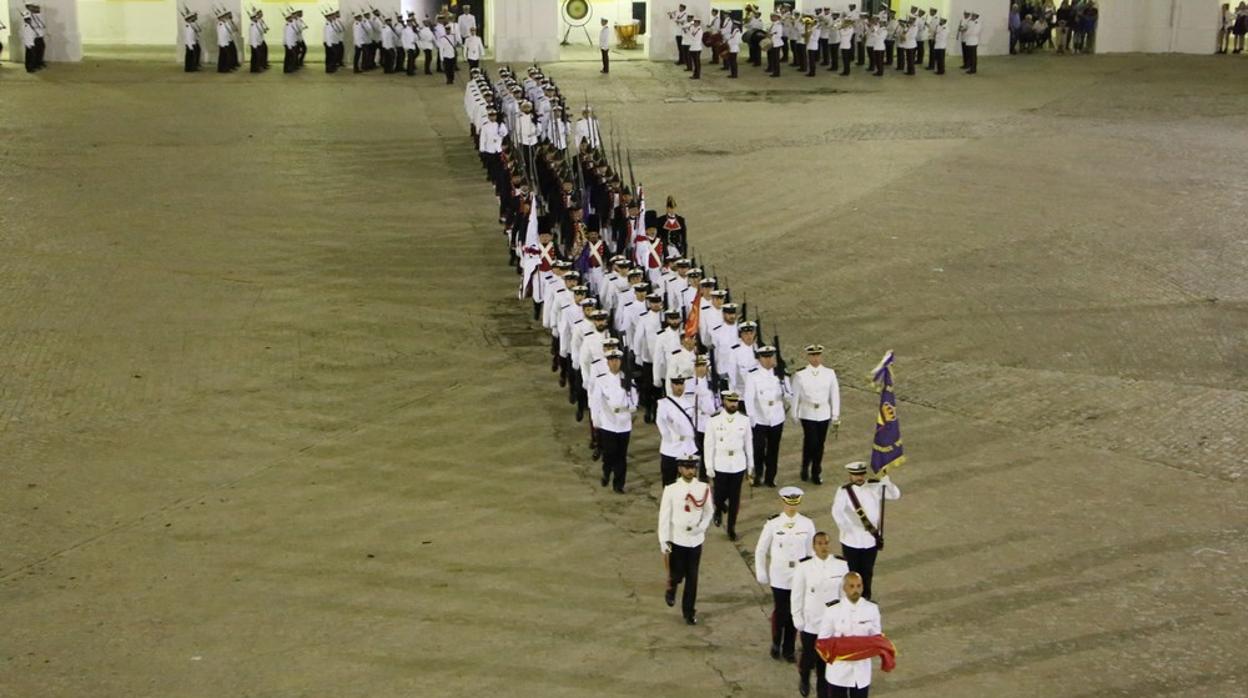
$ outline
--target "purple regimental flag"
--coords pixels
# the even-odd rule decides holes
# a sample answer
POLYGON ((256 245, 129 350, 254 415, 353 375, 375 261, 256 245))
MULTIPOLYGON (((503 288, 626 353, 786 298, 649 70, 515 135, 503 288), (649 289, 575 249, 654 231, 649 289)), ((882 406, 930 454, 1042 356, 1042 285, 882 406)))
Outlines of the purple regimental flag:
POLYGON ((880 393, 880 402, 877 414, 871 462, 872 471, 878 475, 890 468, 904 463, 905 459, 893 388, 892 367, 894 360, 893 352, 889 351, 873 371, 871 378, 880 393))

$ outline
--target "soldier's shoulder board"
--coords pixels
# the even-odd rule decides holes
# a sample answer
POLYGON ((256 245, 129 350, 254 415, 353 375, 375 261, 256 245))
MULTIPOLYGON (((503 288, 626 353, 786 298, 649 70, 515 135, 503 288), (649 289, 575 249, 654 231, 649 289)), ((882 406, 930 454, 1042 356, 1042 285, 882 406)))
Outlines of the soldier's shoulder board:
POLYGON ((735 349, 734 350, 740 347, 741 346, 739 343, 737 344, 732 345, 731 349, 735 349))
POLYGON ((812 556, 807 556, 800 559, 799 558, 799 563, 808 561, 808 560, 812 559, 812 556))
POLYGON ((749 369, 748 373, 754 373, 758 371, 759 370, 757 366, 756 367, 749 369))
POLYGON ((681 353, 682 349, 678 349, 671 352, 672 355, 676 355, 680 353, 681 353))
POLYGON ((604 360, 601 358, 599 358, 592 361, 591 360, 591 364, 595 364, 600 363, 604 360))
POLYGON ((591 330, 583 333, 583 336, 590 336, 594 334, 594 332, 595 331, 591 330))
POLYGON ((632 305, 635 303, 632 301, 628 301, 623 304, 623 307, 627 307, 632 305))
POLYGON ((845 558, 843 556, 834 554, 833 557, 836 559, 840 560, 845 561, 845 558))
POLYGON ((798 373, 805 370, 808 367, 804 366, 795 371, 794 373, 798 373))
POLYGON ((831 607, 839 603, 839 599, 834 599, 834 600, 827 602, 826 605, 827 607, 831 607))
POLYGON ((778 513, 777 513, 768 517, 768 519, 769 521, 776 518, 781 515, 778 513))
POLYGON ((712 331, 717 331, 723 327, 723 325, 721 324, 712 328, 712 331))

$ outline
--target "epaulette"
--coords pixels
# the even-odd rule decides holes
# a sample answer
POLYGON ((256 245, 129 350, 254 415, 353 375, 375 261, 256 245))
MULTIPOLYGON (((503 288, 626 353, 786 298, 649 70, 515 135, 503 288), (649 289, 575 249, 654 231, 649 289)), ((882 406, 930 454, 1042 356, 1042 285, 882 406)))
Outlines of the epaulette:
POLYGON ((769 520, 777 518, 780 515, 779 512, 768 517, 767 520, 769 520))
POLYGON ((757 365, 756 367, 749 369, 748 373, 753 373, 759 370, 758 369, 757 365))
POLYGON ((683 349, 678 349, 673 351, 672 350, 672 355, 676 355, 680 353, 682 350, 683 349))
POLYGON ((833 557, 840 560, 845 561, 845 559, 843 556, 834 554, 833 557))
POLYGON ((826 605, 827 607, 831 607, 839 603, 839 599, 834 599, 834 600, 827 602, 826 605))
POLYGON ((583 323, 585 322, 584 316, 573 321, 572 325, 583 323))
POLYGON ((599 358, 592 361, 591 360, 591 365, 594 364, 602 362, 604 360, 601 358, 599 358))
POLYGON ((804 562, 811 559, 813 557, 811 556, 807 556, 802 558, 798 561, 799 563, 804 562))
POLYGON ((590 330, 583 333, 583 336, 591 336, 593 333, 594 335, 594 330, 590 330))
POLYGON ((599 373, 594 375, 595 378, 601 378, 607 375, 606 373, 599 373))
POLYGON ((738 342, 738 344, 734 344, 731 348, 732 349, 736 349, 740 347, 741 346, 738 342))
POLYGON ((627 307, 633 305, 634 305, 634 301, 627 301, 629 302, 624 303, 622 307, 627 307))
POLYGON ((557 293, 566 293, 568 288, 564 287, 562 288, 557 288, 552 292, 557 293))
POLYGON ((717 331, 724 326, 721 324, 712 328, 711 331, 717 331))
POLYGON ((799 372, 804 370, 809 366, 803 366, 795 371, 794 373, 799 372))

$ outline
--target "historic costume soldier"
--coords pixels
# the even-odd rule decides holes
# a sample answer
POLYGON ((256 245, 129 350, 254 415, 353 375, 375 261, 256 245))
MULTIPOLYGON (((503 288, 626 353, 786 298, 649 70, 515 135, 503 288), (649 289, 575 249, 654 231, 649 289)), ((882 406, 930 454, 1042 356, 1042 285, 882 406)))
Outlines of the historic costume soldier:
POLYGON ((696 625, 696 600, 701 549, 715 509, 709 485, 696 479, 698 459, 695 454, 678 459, 677 464, 680 477, 664 487, 661 498, 657 530, 661 551, 667 561, 668 581, 665 597, 668 606, 674 606, 677 587, 684 583, 682 598, 682 613, 687 624, 696 625))
POLYGON ((813 541, 816 531, 814 523, 798 511, 804 493, 800 488, 789 486, 778 491, 783 503, 782 513, 771 516, 765 523, 755 548, 755 573, 758 583, 770 586, 773 594, 772 639, 770 653, 773 659, 784 659, 791 662, 795 661, 796 630, 793 623, 790 600, 794 573, 799 562, 813 555, 813 541))
POLYGON ((834 369, 822 365, 823 345, 813 344, 805 348, 808 365, 795 372, 792 379, 793 387, 792 418, 801 424, 803 431, 802 461, 800 474, 803 481, 808 479, 816 485, 821 484, 822 460, 827 433, 830 426, 840 424, 840 394, 838 378, 834 369))
MULTIPOLYGON (((831 553, 831 541, 828 533, 820 531, 813 538, 813 556, 799 563, 793 575, 790 603, 792 620, 801 640, 801 652, 798 663, 799 677, 799 692, 803 697, 810 694, 810 676, 813 670, 817 686, 823 684, 826 665, 816 650, 816 643, 827 606, 840 598, 844 577, 849 571, 844 559, 831 553)), ((819 690, 816 695, 823 696, 825 691, 819 690)))
POLYGON ((741 488, 747 471, 753 468, 753 443, 748 418, 738 412, 740 396, 735 391, 727 390, 721 393, 723 410, 711 418, 707 425, 704 456, 707 473, 714 485, 715 507, 715 525, 719 527, 723 515, 727 515, 727 536, 734 541, 738 539, 735 528, 739 508, 741 488))
POLYGON ((853 462, 844 466, 849 474, 849 483, 839 488, 835 496, 831 512, 840 533, 839 537, 843 555, 851 570, 861 575, 864 596, 871 598, 873 571, 877 555, 883 544, 884 500, 898 500, 901 495, 900 490, 887 475, 879 480, 867 480, 866 475, 868 468, 865 462, 853 462))

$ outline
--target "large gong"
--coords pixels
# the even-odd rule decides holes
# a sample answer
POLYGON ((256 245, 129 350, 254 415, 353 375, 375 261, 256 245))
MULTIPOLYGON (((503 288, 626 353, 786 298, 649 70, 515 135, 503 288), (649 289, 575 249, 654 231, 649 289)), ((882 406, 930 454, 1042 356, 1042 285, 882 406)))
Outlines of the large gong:
POLYGON ((562 10, 567 27, 561 45, 568 45, 568 37, 572 28, 581 28, 585 34, 588 43, 592 46, 593 42, 586 27, 592 17, 592 7, 587 0, 565 0, 562 10))

